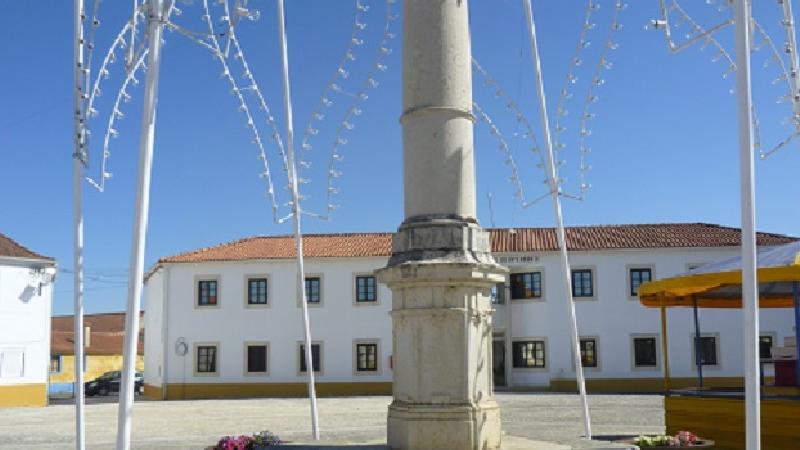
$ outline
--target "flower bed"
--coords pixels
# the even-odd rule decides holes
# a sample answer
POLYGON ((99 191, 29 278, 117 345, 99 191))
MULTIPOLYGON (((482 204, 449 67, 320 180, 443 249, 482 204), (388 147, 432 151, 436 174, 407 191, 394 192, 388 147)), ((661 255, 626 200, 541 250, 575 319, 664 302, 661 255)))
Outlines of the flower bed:
POLYGON ((664 435, 658 435, 652 436, 642 435, 624 442, 638 445, 641 449, 658 450, 678 448, 714 448, 714 441, 700 438, 692 432, 686 431, 681 431, 674 436, 664 435))
POLYGON ((220 439, 216 445, 206 447, 206 450, 262 450, 268 447, 275 446, 283 443, 278 436, 268 431, 261 431, 252 435, 226 436, 220 439))

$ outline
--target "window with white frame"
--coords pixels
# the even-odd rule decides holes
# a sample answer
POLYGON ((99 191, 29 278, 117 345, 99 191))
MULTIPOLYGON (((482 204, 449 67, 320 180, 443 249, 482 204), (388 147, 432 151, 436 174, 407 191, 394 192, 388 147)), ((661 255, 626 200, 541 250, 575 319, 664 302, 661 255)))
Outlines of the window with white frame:
POLYGON ((247 283, 247 301, 248 305, 266 305, 268 302, 268 279, 265 277, 256 277, 254 278, 248 278, 247 283))
POLYGON ((321 277, 315 276, 313 277, 305 277, 306 300, 308 304, 321 304, 321 277))
POLYGON ((378 367, 379 356, 378 353, 378 342, 357 342, 355 345, 356 367, 356 372, 378 372, 378 367))
POLYGON ((511 300, 529 299, 542 298, 542 273, 539 271, 534 271, 532 272, 514 273, 510 275, 511 295, 511 300))
POLYGON ((51 355, 50 362, 50 374, 58 374, 62 372, 62 355, 51 355))
MULTIPOLYGON (((311 348, 312 364, 314 372, 321 372, 322 367, 321 362, 321 344, 317 343, 312 343, 311 348)), ((298 347, 299 347, 299 373, 305 373, 307 369, 306 361, 305 348, 304 344, 300 343, 298 347)))
POLYGON ((504 304, 506 295, 505 294, 505 283, 496 283, 491 289, 491 304, 504 304))
POLYGON ((546 368, 545 349, 545 340, 530 340, 528 341, 512 341, 513 363, 514 368, 546 368))
POLYGON ((598 367, 597 350, 597 338, 580 338, 580 350, 582 367, 587 368, 594 368, 598 367))
POLYGON ((218 345, 214 344, 198 344, 196 347, 196 365, 195 369, 198 374, 214 374, 218 372, 218 345))
POLYGON ((656 336, 635 336, 632 338, 634 367, 639 368, 654 368, 658 367, 658 352, 657 345, 658 341, 656 336))
POLYGON ((197 306, 216 306, 218 303, 218 280, 197 280, 197 306))
POLYGON ((717 335, 701 335, 699 342, 696 336, 693 337, 692 353, 693 357, 692 361, 696 364, 699 363, 704 366, 715 366, 719 364, 718 355, 718 349, 719 341, 717 335), (699 354, 698 351, 698 345, 699 347, 699 354))
POLYGON ((573 269, 571 274, 572 280, 572 296, 578 298, 588 298, 594 296, 593 271, 590 269, 573 269))
POLYGON ((376 277, 373 275, 360 275, 355 277, 356 291, 356 303, 368 303, 377 301, 377 290, 376 277))
POLYGON ((265 343, 248 343, 245 345, 246 357, 246 372, 249 374, 266 374, 268 370, 268 345, 265 343))
POLYGON ((759 339, 759 351, 760 359, 772 359, 772 349, 774 345, 774 336, 771 334, 762 334, 759 339))
POLYGON ((644 283, 652 281, 652 268, 648 267, 631 267, 629 270, 629 281, 628 285, 629 289, 629 296, 634 297, 638 296, 639 286, 644 283))

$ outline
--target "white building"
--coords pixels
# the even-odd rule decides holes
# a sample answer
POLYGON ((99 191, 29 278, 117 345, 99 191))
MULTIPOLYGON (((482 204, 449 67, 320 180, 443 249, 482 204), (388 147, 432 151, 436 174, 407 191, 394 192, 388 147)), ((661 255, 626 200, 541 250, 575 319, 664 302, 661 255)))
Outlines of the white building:
MULTIPOLYGON (((301 311, 295 286, 296 267, 291 236, 249 238, 160 259, 146 279, 145 389, 148 397, 165 399, 234 396, 304 396, 306 391, 300 346, 302 338, 301 311)), ((634 294, 639 281, 674 276, 700 264, 738 255, 739 230, 708 224, 660 224, 575 227, 567 229, 573 284, 589 391, 658 391, 662 389, 660 311, 643 308, 634 294)), ((322 395, 390 393, 392 376, 391 291, 376 282, 372 271, 385 266, 391 251, 391 233, 305 235, 306 275, 318 392, 322 395)), ((565 295, 558 281, 558 257, 554 230, 546 228, 491 229, 492 248, 498 262, 510 268, 506 284, 498 286, 491 359, 497 388, 525 390, 574 390, 575 371, 571 361, 565 295)), ((705 383, 718 386, 741 384, 742 364, 741 312, 737 310, 700 310, 705 383)), ((669 362, 673 388, 695 383, 692 309, 669 310, 669 362)), ((762 310, 761 328, 766 346, 794 334, 791 317, 777 310, 762 310)), ((758 238, 759 245, 776 245, 795 240, 786 236, 762 233, 758 238)))
POLYGON ((43 406, 47 404, 48 376, 50 356, 50 323, 52 296, 52 285, 56 272, 56 265, 54 259, 37 254, 0 233, 0 407, 19 406, 43 406))

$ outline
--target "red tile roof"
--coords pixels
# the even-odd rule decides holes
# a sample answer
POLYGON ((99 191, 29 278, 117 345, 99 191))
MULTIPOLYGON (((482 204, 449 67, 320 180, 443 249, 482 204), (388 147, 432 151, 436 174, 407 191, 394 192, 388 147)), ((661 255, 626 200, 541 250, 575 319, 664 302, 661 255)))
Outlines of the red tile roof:
POLYGON ((0 257, 11 257, 26 258, 39 259, 53 261, 53 258, 41 255, 28 249, 0 232, 0 257))
MULTIPOLYGON (((705 223, 641 224, 585 226, 567 227, 567 243, 570 251, 612 249, 712 247, 739 246, 740 229, 705 223)), ((198 262, 293 258, 295 254, 294 242, 291 236, 269 236, 245 238, 160 259, 158 263, 194 263, 198 262)), ((303 237, 304 255, 310 258, 343 257, 370 257, 391 255, 391 233, 348 233, 344 234, 310 234, 303 237)), ((558 250, 555 230, 551 228, 490 229, 492 251, 496 253, 513 252, 554 251, 558 250)), ((771 233, 758 233, 757 239, 758 245, 779 245, 797 240, 797 238, 771 233)))
MULTIPOLYGON (((279 259, 294 258, 296 254, 293 236, 273 236, 271 237, 251 237, 212 247, 204 248, 160 259, 158 263, 169 263, 264 259, 279 259)), ((303 252, 305 257, 358 257, 391 256, 391 233, 349 233, 347 234, 309 234, 303 236, 303 252)))
MULTIPOLYGON (((569 227, 565 230, 568 249, 572 251, 600 250, 609 249, 727 247, 740 245, 740 229, 705 223, 673 223, 671 224, 641 224, 585 226, 569 227)), ((555 228, 521 228, 517 229, 490 229, 492 251, 496 253, 535 251, 558 251, 558 246, 555 228)), ((778 245, 796 241, 797 238, 771 233, 757 233, 757 245, 778 245)))
MULTIPOLYGON (((103 314, 88 314, 84 316, 84 327, 90 327, 90 346, 86 348, 86 353, 90 355, 121 355, 123 350, 125 313, 107 313, 103 314)), ((51 319, 51 354, 74 355, 74 319, 72 315, 66 316, 56 316, 51 319)), ((143 341, 140 337, 136 353, 143 354, 143 341)), ((140 330, 143 330, 143 320, 140 318, 140 330)))

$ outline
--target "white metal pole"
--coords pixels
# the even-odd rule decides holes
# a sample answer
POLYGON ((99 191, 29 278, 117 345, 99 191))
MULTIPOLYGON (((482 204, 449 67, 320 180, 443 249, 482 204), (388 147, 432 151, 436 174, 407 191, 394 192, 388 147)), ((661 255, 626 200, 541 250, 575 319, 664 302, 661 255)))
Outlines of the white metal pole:
POLYGON ((138 175, 129 273, 123 361, 123 371, 121 383, 118 417, 117 450, 128 450, 130 446, 132 414, 141 299, 144 267, 144 256, 149 207, 150 184, 153 153, 156 109, 163 26, 162 18, 164 14, 163 0, 148 0, 147 17, 147 33, 149 52, 144 97, 143 119, 141 127, 139 169, 138 175))
POLYGON ((546 148, 547 175, 552 196, 556 227, 559 246, 563 289, 567 298, 566 302, 570 321, 572 350, 582 410, 585 438, 590 439, 592 435, 587 397, 583 370, 580 353, 580 347, 575 308, 570 277, 570 268, 560 198, 560 189, 556 171, 550 131, 542 73, 531 0, 523 0, 530 37, 530 45, 535 76, 536 87, 539 100, 539 107, 543 135, 546 148))
POLYGON ((749 0, 735 0, 735 17, 736 63, 737 67, 736 82, 738 121, 742 229, 741 233, 744 349, 746 428, 746 450, 760 450, 760 413, 759 356, 758 352, 759 326, 758 291, 756 268, 755 205, 754 171, 750 56, 751 47, 750 38, 751 17, 749 0))
POLYGON ((298 268, 297 275, 297 289, 299 293, 302 307, 304 340, 304 354, 308 379, 308 389, 310 402, 312 431, 313 439, 320 440, 320 435, 318 425, 318 415, 314 376, 314 371, 312 353, 312 345, 305 287, 305 278, 303 256, 303 248, 301 228, 301 210, 299 204, 299 198, 297 174, 293 144, 293 121, 289 75, 287 42, 285 28, 284 0, 277 0, 278 30, 282 62, 282 72, 284 91, 284 105, 287 134, 286 138, 289 170, 289 181, 291 185, 294 232, 294 237, 296 245, 296 259, 298 268))
POLYGON ((85 129, 83 110, 85 70, 84 66, 84 43, 83 26, 85 13, 83 0, 74 0, 74 104, 75 126, 73 166, 73 214, 74 252, 73 259, 74 271, 73 275, 74 315, 74 387, 76 422, 76 450, 85 450, 85 443, 83 357, 84 352, 83 333, 83 219, 82 204, 83 160, 85 153, 84 145, 85 129))

